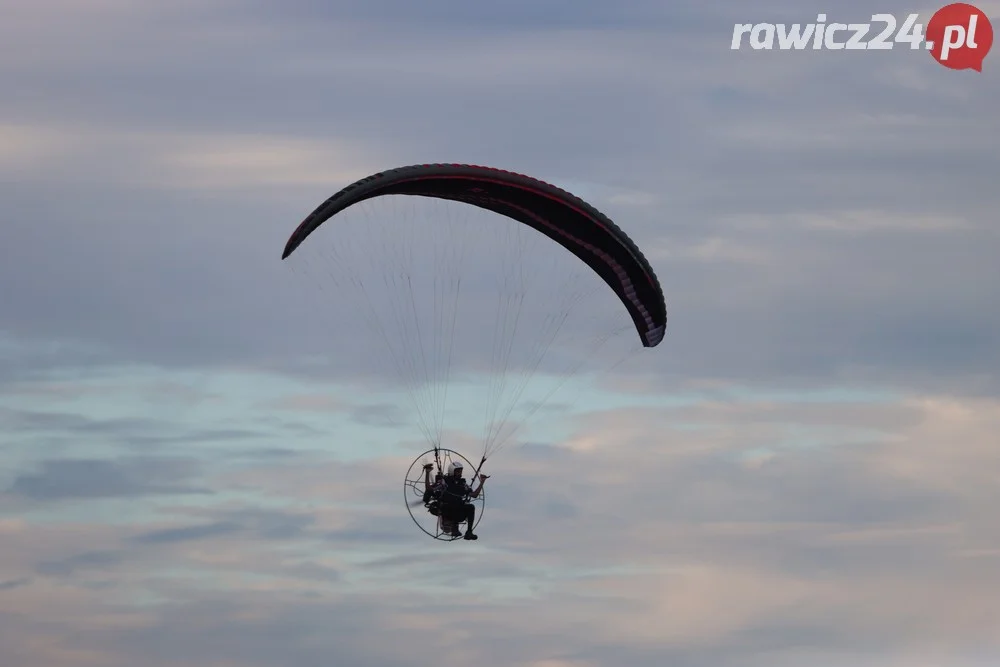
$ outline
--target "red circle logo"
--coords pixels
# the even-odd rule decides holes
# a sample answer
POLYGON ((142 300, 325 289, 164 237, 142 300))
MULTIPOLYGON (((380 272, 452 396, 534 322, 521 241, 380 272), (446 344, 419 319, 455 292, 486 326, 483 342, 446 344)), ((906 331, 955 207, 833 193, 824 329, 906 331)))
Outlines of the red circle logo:
POLYGON ((991 49, 993 38, 993 30, 989 18, 977 7, 964 3, 953 3, 939 9, 931 18, 927 26, 925 38, 928 44, 931 55, 942 65, 955 70, 972 69, 978 72, 982 72, 982 62, 991 49))

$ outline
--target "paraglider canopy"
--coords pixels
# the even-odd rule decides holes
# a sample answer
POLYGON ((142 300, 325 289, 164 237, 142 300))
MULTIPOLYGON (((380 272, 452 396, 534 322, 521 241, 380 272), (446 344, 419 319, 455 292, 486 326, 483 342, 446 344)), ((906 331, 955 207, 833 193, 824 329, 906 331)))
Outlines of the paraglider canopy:
POLYGON ((569 250, 592 268, 614 290, 631 315, 644 346, 653 347, 662 342, 667 320, 665 301, 660 285, 653 270, 634 242, 606 216, 585 201, 555 186, 525 175, 489 167, 463 164, 424 164, 397 168, 375 174, 351 184, 332 196, 305 218, 288 240, 281 259, 289 257, 303 241, 328 219, 351 206, 365 200, 386 195, 410 195, 458 201, 496 212, 536 229, 569 250))

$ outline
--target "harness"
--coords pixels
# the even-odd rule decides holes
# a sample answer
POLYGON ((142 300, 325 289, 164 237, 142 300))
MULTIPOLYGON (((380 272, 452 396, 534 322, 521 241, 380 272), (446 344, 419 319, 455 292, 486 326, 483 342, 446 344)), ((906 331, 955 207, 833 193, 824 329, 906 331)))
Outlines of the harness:
POLYGON ((456 478, 448 476, 443 478, 438 495, 441 503, 447 506, 463 505, 471 491, 462 478, 456 478))

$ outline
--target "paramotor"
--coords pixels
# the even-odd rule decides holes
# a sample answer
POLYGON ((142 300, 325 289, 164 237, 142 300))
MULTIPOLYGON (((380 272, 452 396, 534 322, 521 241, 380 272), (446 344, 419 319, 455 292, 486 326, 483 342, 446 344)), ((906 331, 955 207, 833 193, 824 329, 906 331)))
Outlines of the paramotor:
POLYGON ((555 186, 521 174, 483 166, 459 164, 422 164, 387 170, 356 181, 330 197, 305 218, 288 239, 281 259, 295 257, 296 270, 329 301, 311 310, 331 318, 339 377, 346 373, 358 382, 383 377, 366 363, 374 359, 388 361, 396 381, 382 386, 389 396, 402 384, 427 445, 456 457, 454 449, 441 449, 447 424, 449 446, 476 440, 469 417, 482 416, 482 454, 478 465, 467 468, 478 473, 484 463, 570 379, 601 369, 603 351, 620 343, 608 363, 617 364, 637 349, 655 347, 663 340, 667 319, 664 295, 654 271, 634 242, 610 219, 587 202, 555 186), (359 343, 375 344, 375 354, 357 348, 359 343))
MULTIPOLYGON (((413 460, 407 472, 404 484, 404 495, 408 512, 415 523, 423 532, 437 540, 448 541, 460 539, 460 535, 455 535, 447 524, 447 519, 441 516, 440 508, 436 504, 434 499, 427 497, 426 477, 424 467, 427 463, 433 466, 429 472, 432 481, 445 474, 450 464, 457 461, 462 462, 465 469, 470 471, 475 468, 468 459, 456 452, 448 449, 439 448, 428 450, 413 460)), ((485 507, 485 488, 476 498, 469 500, 474 504, 476 511, 473 529, 478 525, 482 518, 485 507)))

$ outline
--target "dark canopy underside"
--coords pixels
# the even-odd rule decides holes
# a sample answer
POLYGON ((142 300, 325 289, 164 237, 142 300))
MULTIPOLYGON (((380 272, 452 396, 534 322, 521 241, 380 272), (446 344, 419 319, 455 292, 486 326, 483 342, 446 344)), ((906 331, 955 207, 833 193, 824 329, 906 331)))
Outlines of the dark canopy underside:
POLYGON ((654 271, 632 240, 606 216, 583 200, 555 186, 524 175, 488 167, 456 164, 428 164, 397 168, 369 176, 346 187, 328 199, 304 219, 288 240, 282 258, 287 258, 317 228, 336 214, 361 201, 385 195, 411 195, 458 201, 496 212, 536 229, 567 249, 591 267, 617 294, 631 315, 644 346, 653 348, 663 340, 667 317, 664 295, 654 271))

